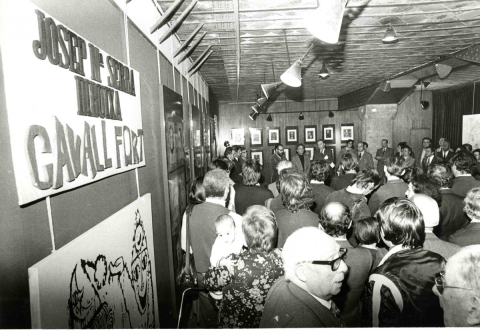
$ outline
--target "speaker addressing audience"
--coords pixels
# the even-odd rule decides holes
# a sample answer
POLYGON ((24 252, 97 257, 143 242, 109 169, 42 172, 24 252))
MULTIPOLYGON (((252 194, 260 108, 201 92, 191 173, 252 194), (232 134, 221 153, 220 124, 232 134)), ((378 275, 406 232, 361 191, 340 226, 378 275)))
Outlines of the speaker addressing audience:
POLYGON ((329 175, 330 167, 326 161, 313 161, 310 168, 310 176, 311 180, 310 183, 315 201, 314 206, 313 204, 312 209, 315 213, 319 214, 324 206, 326 197, 332 192, 334 191, 334 189, 326 185, 325 182, 329 175))
POLYGON ((422 248, 425 237, 425 230, 423 216, 420 210, 409 200, 391 198, 382 204, 376 214, 381 226, 381 233, 382 239, 389 248, 388 252, 373 272, 366 287, 366 298, 363 307, 368 325, 376 327, 443 327, 442 310, 432 290, 436 274, 444 269, 444 258, 438 254, 422 248))
POLYGON ((370 170, 374 169, 374 166, 373 157, 366 149, 368 146, 368 144, 364 142, 359 142, 357 145, 357 150, 358 154, 357 155, 358 165, 359 171, 366 170, 370 170))
POLYGON ((309 174, 311 164, 310 161, 309 155, 305 154, 305 147, 303 144, 299 144, 298 146, 297 144, 296 151, 298 153, 291 158, 294 169, 295 168, 298 173, 302 173, 306 176, 310 175, 309 174))
POLYGON ((465 151, 461 151, 452 157, 450 163, 452 172, 455 177, 452 188, 452 191, 456 194, 465 197, 470 189, 480 186, 480 181, 477 181, 472 175, 475 169, 476 165, 476 160, 473 154, 465 151))
POLYGON ((463 249, 448 260, 444 271, 436 274, 434 291, 438 296, 444 312, 444 322, 446 327, 467 327, 480 326, 480 245, 473 245, 463 249))
POLYGON ((346 251, 342 250, 337 242, 318 228, 310 227, 305 227, 296 231, 287 239, 282 254, 284 263, 285 275, 278 279, 268 293, 262 318, 259 328, 291 328, 340 327, 345 325, 337 318, 339 311, 331 298, 340 292, 348 268, 343 260, 346 251))
POLYGON ((449 241, 457 244, 463 247, 469 245, 480 244, 480 188, 475 188, 469 191, 464 201, 465 203, 464 210, 468 217, 472 221, 464 228, 460 229, 449 237, 449 241))

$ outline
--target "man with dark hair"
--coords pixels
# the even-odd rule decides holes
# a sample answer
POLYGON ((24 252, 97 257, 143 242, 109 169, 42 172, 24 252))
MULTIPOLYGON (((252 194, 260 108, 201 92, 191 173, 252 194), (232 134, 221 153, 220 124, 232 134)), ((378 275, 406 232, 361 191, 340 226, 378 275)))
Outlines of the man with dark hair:
POLYGON ((428 146, 423 149, 424 154, 424 158, 421 162, 422 169, 424 173, 427 173, 429 168, 440 162, 440 160, 436 157, 432 146, 428 146))
POLYGON ((370 170, 374 169, 374 164, 372 154, 365 150, 368 148, 368 144, 364 142, 360 142, 357 144, 357 148, 358 156, 357 154, 358 165, 359 171, 366 170, 370 170))
POLYGON ((469 191, 473 188, 480 186, 480 181, 477 181, 472 175, 475 169, 476 164, 476 160, 473 154, 465 151, 460 151, 453 156, 450 161, 451 167, 452 172, 455 177, 453 182, 452 191, 456 194, 465 197, 469 191))
POLYGON ((248 160, 242 164, 242 184, 238 183, 234 185, 235 193, 235 205, 236 211, 239 215, 243 215, 247 208, 253 205, 263 205, 266 200, 274 197, 272 192, 269 189, 259 186, 258 182, 259 182, 261 175, 261 165, 255 160, 248 160))
POLYGON ((242 172, 242 166, 245 161, 241 158, 241 147, 237 145, 233 145, 235 146, 232 146, 233 153, 233 157, 232 162, 233 160, 234 166, 233 170, 230 174, 230 178, 237 184, 242 182, 241 174, 242 172))
POLYGON ((456 232, 449 236, 449 241, 457 244, 463 247, 470 245, 480 244, 480 186, 469 191, 464 201, 464 210, 468 217, 472 221, 464 228, 460 229, 456 232))
POLYGON ((330 187, 337 191, 345 188, 349 186, 351 182, 355 177, 357 173, 357 160, 355 156, 350 153, 346 153, 342 157, 338 172, 339 176, 332 179, 330 183, 330 187), (344 174, 342 175, 342 171, 343 169, 344 174))
POLYGON ((421 165, 425 156, 426 150, 424 150, 428 147, 432 147, 431 151, 432 150, 433 151, 432 141, 431 138, 425 137, 422 140, 422 149, 420 153, 417 154, 420 155, 420 159, 419 160, 421 165))
POLYGON ((325 203, 335 202, 339 202, 349 207, 352 212, 352 217, 353 221, 363 218, 371 216, 370 210, 367 205, 367 200, 365 196, 372 192, 379 183, 380 179, 378 174, 374 169, 369 171, 362 171, 358 173, 351 183, 351 185, 344 189, 333 192, 327 196, 325 203), (353 208, 355 204, 356 208, 353 208))
POLYGON ((314 206, 313 204, 312 209, 315 213, 319 214, 325 204, 325 200, 328 195, 334 191, 334 189, 324 184, 327 177, 328 179, 330 166, 324 161, 313 161, 310 168, 310 176, 311 180, 310 183, 315 201, 314 206))
POLYGON ((352 222, 349 208, 341 203, 335 202, 331 202, 325 206, 319 215, 320 223, 320 228, 337 241, 341 248, 347 249, 347 253, 345 262, 349 269, 340 293, 333 297, 333 301, 337 304, 341 312, 340 317, 348 327, 356 327, 360 326, 361 312, 361 306, 360 301, 363 291, 374 261, 372 256, 367 249, 359 246, 355 248, 346 240, 347 231, 352 227, 352 222))
POLYGON ((373 272, 366 287, 366 298, 363 307, 366 316, 373 327, 438 327, 443 326, 441 307, 432 290, 434 283, 435 275, 443 269, 445 261, 443 257, 436 253, 425 250, 422 247, 425 237, 425 230, 422 212, 412 202, 406 199, 396 199, 392 198, 381 205, 376 215, 381 225, 381 235, 384 242, 390 249, 378 266, 373 272))
POLYGON ((389 161, 384 167, 384 171, 387 180, 385 184, 379 187, 372 195, 369 202, 369 207, 372 215, 377 211, 379 206, 386 200, 392 197, 404 197, 407 189, 408 185, 399 178, 403 173, 405 171, 403 167, 404 159, 402 156, 393 156, 389 161))
POLYGON ((272 183, 277 181, 278 179, 278 173, 277 166, 280 161, 285 160, 286 160, 284 153, 284 149, 283 145, 279 144, 276 144, 274 148, 274 152, 272 156, 270 158, 271 180, 270 182, 272 183))
POLYGON ((388 147, 388 141, 387 139, 383 139, 381 143, 381 147, 377 150, 375 159, 378 161, 377 164, 377 171, 380 177, 381 177, 381 181, 384 182, 385 178, 384 167, 386 163, 386 160, 393 156, 394 152, 392 148, 388 147))
POLYGON ((428 171, 428 176, 439 189, 442 198, 439 211, 440 213, 440 220, 439 225, 434 228, 434 234, 444 241, 448 241, 448 237, 460 229, 468 225, 469 221, 463 210, 463 198, 452 191, 454 177, 449 167, 443 164, 434 164, 428 171))
POLYGON ((437 158, 444 162, 448 163, 450 160, 454 155, 454 153, 452 149, 451 151, 450 145, 450 141, 444 138, 443 143, 440 147, 441 147, 441 151, 437 151, 437 158))
POLYGON ((298 173, 302 173, 306 176, 308 176, 310 169, 310 160, 309 156, 305 154, 305 147, 303 144, 299 144, 298 146, 297 144, 296 150, 297 154, 292 157, 291 161, 294 167, 298 173))
POLYGON ((229 160, 233 162, 234 157, 234 153, 232 147, 230 147, 230 146, 226 148, 224 153, 224 157, 228 158, 229 160))
POLYGON ((347 139, 346 146, 343 148, 341 148, 338 158, 337 165, 337 172, 341 172, 343 170, 341 169, 340 169, 342 161, 343 156, 348 153, 354 155, 354 149, 353 144, 354 146, 354 140, 350 139, 348 141, 347 139))
POLYGON ((321 139, 320 138, 317 142, 317 147, 314 152, 314 155, 313 160, 316 161, 324 161, 328 163, 330 167, 329 173, 331 178, 335 177, 334 176, 334 170, 335 166, 334 162, 333 153, 331 150, 325 148, 325 142, 321 139))

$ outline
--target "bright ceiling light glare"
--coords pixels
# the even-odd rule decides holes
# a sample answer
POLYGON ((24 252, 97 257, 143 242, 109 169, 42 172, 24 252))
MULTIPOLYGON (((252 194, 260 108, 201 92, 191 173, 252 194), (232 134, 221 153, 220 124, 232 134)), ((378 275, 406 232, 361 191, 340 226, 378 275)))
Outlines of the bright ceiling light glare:
POLYGON ((317 9, 310 12, 304 17, 304 26, 313 36, 329 44, 334 44, 338 42, 344 13, 347 0, 321 0, 317 9))
POLYGON ((381 41, 385 44, 389 44, 396 43, 400 40, 398 38, 395 30, 391 24, 389 24, 384 36, 381 41))
POLYGON ((301 85, 301 67, 302 61, 299 59, 286 71, 282 74, 280 78, 282 82, 289 86, 294 87, 300 87, 301 85))
POLYGON ((320 71, 318 75, 320 78, 325 79, 329 78, 330 74, 329 74, 328 70, 325 65, 325 61, 323 61, 321 70, 320 71))

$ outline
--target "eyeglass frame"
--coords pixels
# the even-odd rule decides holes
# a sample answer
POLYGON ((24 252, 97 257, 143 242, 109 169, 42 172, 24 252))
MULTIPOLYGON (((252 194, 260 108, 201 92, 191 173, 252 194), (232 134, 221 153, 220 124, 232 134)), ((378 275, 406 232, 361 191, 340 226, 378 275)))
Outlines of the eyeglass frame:
POLYGON ((347 253, 348 249, 346 248, 340 248, 339 253, 340 251, 339 257, 336 258, 330 261, 318 260, 302 261, 297 263, 297 264, 304 263, 308 263, 316 265, 330 265, 332 270, 333 271, 337 271, 341 264, 341 259, 342 261, 345 257, 347 253), (334 266, 337 260, 338 262, 340 259, 340 262, 336 268, 334 270, 334 266))
POLYGON ((461 289, 468 290, 472 290, 474 289, 468 288, 459 287, 444 285, 446 283, 444 277, 446 272, 442 271, 435 274, 434 281, 436 287, 440 295, 443 295, 444 289, 447 288, 461 289), (440 283, 441 281, 441 285, 440 283))

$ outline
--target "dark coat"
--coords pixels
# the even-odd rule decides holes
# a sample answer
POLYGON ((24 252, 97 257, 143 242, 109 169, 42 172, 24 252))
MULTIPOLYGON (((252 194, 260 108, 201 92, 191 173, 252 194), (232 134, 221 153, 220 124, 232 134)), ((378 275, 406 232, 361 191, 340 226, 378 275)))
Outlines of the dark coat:
POLYGON ((365 170, 369 170, 374 169, 374 165, 373 158, 372 154, 366 151, 364 151, 362 157, 360 158, 358 154, 357 156, 359 171, 365 170))
MULTIPOLYGON (((331 150, 326 148, 324 149, 324 153, 321 153, 318 148, 315 148, 313 160, 316 161, 326 161, 329 165, 333 162, 334 164, 334 160, 333 151, 331 150)), ((334 171, 335 165, 333 168, 329 166, 329 174, 332 179, 334 176, 334 171)))
POLYGON ((408 189, 408 185, 400 179, 388 180, 384 185, 383 185, 378 188, 372 195, 368 204, 372 215, 377 211, 381 203, 388 199, 392 197, 398 197, 402 198, 405 197, 405 193, 408 189))
POLYGON ((442 196, 442 200, 441 205, 439 209, 440 215, 440 220, 439 225, 434 228, 434 234, 441 239, 448 242, 448 237, 454 233, 458 230, 468 225, 469 224, 469 220, 463 210, 464 205, 462 197, 456 194, 450 189, 439 189, 442 196))
POLYGON ((480 181, 477 181, 473 176, 469 175, 470 176, 461 176, 455 177, 452 188, 452 191, 456 194, 464 198, 467 194, 470 189, 480 186, 480 181))
POLYGON ((377 164, 377 170, 379 174, 382 178, 385 177, 384 170, 384 165, 386 164, 386 160, 394 155, 394 152, 392 148, 388 147, 387 147, 385 151, 386 152, 383 152, 383 148, 379 148, 376 152, 376 158, 379 157, 377 164))
POLYGON ((449 242, 457 244, 463 247, 467 246, 472 245, 480 244, 480 223, 471 223, 464 228, 459 230, 453 234, 449 238, 449 242))
POLYGON ((242 184, 234 184, 235 194, 235 210, 237 214, 242 215, 244 214, 247 208, 253 205, 264 205, 265 201, 270 198, 274 197, 272 192, 268 189, 260 186, 246 186, 242 184))
POLYGON ((436 153, 437 158, 442 162, 448 163, 452 157, 453 157, 455 153, 453 151, 449 150, 446 155, 446 157, 443 156, 443 150, 441 151, 436 153))
POLYGON ((423 248, 430 251, 434 252, 442 256, 447 260, 453 255, 457 253, 461 248, 459 245, 447 242, 440 239, 433 233, 426 233, 425 242, 424 240, 423 248))
POLYGON ((309 175, 310 167, 310 160, 308 155, 306 154, 304 154, 304 167, 302 167, 302 162, 301 164, 300 156, 297 154, 292 157, 291 161, 294 167, 298 173, 302 173, 307 176, 309 175))

